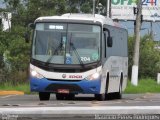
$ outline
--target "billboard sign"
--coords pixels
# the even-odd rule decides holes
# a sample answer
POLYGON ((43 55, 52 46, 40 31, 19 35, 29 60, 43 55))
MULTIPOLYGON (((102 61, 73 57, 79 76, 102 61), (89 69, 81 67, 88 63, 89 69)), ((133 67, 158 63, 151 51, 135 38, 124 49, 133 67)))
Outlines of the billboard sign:
MULTIPOLYGON (((112 17, 113 19, 126 20, 134 20, 136 19, 136 15, 134 15, 133 8, 133 7, 137 7, 136 2, 138 1, 136 0, 111 0, 112 2, 112 17)), ((142 10, 143 20, 148 21, 160 21, 160 0, 142 0, 142 8, 143 8, 142 10)))

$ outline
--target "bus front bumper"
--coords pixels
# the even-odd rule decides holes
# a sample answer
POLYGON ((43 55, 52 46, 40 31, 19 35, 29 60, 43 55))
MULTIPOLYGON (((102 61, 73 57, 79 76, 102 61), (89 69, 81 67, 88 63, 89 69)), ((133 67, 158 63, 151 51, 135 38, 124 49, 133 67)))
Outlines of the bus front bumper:
POLYGON ((70 80, 65 81, 67 80, 55 80, 57 79, 52 80, 44 78, 40 79, 31 77, 30 79, 30 83, 31 91, 34 92, 45 92, 58 93, 58 90, 61 89, 68 90, 70 94, 71 93, 78 94, 78 93, 89 94, 99 94, 100 92, 101 81, 100 79, 92 80, 87 80, 85 79, 77 81, 79 80, 72 81, 70 80))

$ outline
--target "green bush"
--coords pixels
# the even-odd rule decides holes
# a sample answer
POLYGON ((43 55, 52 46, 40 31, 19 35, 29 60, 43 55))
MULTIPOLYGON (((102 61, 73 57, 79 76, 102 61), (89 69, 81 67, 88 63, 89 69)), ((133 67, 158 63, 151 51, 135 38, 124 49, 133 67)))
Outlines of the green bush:
MULTIPOLYGON (((158 72, 160 72, 160 51, 157 49, 155 49, 155 43, 150 36, 147 35, 141 38, 140 49, 139 67, 139 77, 142 78, 148 78, 148 77, 152 78, 156 78, 158 72)), ((130 37, 129 40, 129 76, 131 76, 131 72, 133 61, 134 42, 134 37, 130 37)))
POLYGON ((10 82, 14 84, 25 82, 26 82, 27 78, 29 61, 29 52, 30 44, 25 43, 25 41, 23 37, 25 30, 25 28, 18 26, 14 26, 11 31, 12 32, 0 32, 0 55, 2 59, 1 59, 0 63, 1 68, 0 73, 0 81, 3 82, 10 82))

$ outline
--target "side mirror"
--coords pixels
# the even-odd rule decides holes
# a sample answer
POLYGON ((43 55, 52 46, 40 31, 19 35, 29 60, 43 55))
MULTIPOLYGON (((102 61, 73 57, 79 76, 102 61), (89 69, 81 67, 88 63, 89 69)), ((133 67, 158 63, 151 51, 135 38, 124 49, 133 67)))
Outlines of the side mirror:
POLYGON ((24 34, 25 42, 28 43, 29 43, 30 40, 30 36, 29 32, 27 32, 24 34))
POLYGON ((30 23, 28 26, 29 28, 34 29, 35 29, 35 24, 34 23, 30 23))
POLYGON ((107 39, 107 45, 108 47, 112 47, 113 43, 112 37, 108 36, 107 39))
POLYGON ((26 33, 24 34, 25 42, 28 43, 29 43, 30 39, 30 35, 29 28, 34 29, 35 29, 35 24, 34 23, 30 23, 29 25, 28 23, 28 28, 26 29, 28 29, 26 33))

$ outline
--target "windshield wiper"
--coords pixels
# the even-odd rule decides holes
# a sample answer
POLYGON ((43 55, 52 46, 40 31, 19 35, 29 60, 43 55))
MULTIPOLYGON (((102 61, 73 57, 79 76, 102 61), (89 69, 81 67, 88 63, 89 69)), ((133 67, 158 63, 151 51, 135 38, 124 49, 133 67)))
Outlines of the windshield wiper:
POLYGON ((52 54, 46 62, 46 65, 48 65, 53 58, 56 53, 60 50, 61 50, 63 45, 62 42, 61 42, 55 50, 53 54, 53 56, 52 54))
MULTIPOLYGON (((74 43, 72 41, 72 32, 69 40, 70 45, 73 49, 76 54, 78 59, 81 66, 84 67, 84 65, 83 61, 82 61, 80 56, 75 46, 74 47, 74 43)), ((69 51, 70 53, 70 48, 69 51)))
POLYGON ((76 54, 81 66, 84 67, 84 65, 83 61, 82 61, 80 56, 76 48, 72 42, 70 42, 70 45, 73 49, 76 54))

